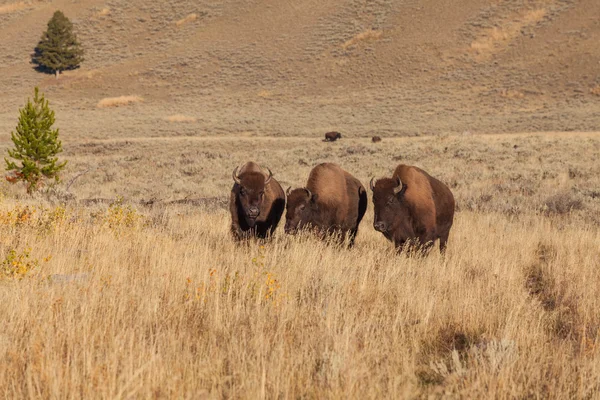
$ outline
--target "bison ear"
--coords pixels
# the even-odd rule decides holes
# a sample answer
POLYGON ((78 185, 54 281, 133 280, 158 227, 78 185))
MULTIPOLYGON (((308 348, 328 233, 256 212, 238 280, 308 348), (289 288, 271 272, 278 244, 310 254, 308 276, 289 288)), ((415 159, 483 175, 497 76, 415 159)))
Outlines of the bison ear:
POLYGON ((398 177, 396 178, 397 184, 397 185, 393 190, 394 194, 397 195, 403 195, 406 189, 406 185, 402 183, 401 179, 398 177))
POLYGON ((316 204, 318 198, 318 194, 314 193, 313 193, 309 199, 309 200, 312 204, 316 204))

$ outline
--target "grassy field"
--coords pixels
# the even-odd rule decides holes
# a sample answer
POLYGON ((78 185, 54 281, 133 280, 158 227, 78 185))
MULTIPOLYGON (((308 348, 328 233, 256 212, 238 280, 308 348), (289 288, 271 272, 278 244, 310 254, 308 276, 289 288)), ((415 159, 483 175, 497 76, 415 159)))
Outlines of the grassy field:
POLYGON ((88 169, 65 193, 65 184, 36 199, 25 198, 22 189, 2 184, 0 267, 0 321, 0 393, 3 398, 408 398, 420 397, 493 398, 596 398, 600 389, 600 320, 597 290, 600 285, 600 207, 599 134, 550 134, 466 135, 387 139, 376 145, 365 139, 343 139, 335 144, 300 138, 203 137, 185 138, 127 138, 91 141, 71 139, 64 156, 71 160, 65 181, 88 169), (434 251, 426 259, 394 254, 391 244, 373 229, 372 204, 360 228, 355 248, 347 250, 306 237, 287 237, 280 228, 273 242, 236 245, 228 234, 229 217, 224 207, 234 166, 248 160, 248 155, 271 168, 284 187, 302 185, 313 165, 323 161, 337 162, 367 184, 370 176, 389 175, 398 162, 418 165, 449 184, 457 199, 458 211, 445 258, 434 251), (65 274, 78 277, 66 282, 65 274), (173 204, 185 199, 191 204, 173 204))
POLYGON ((597 291, 600 286, 600 74, 599 0, 405 0, 295 0, 172 0, 164 3, 139 0, 0 0, 0 153, 6 155, 20 109, 38 86, 55 112, 67 164, 62 183, 31 196, 0 178, 0 398, 304 398, 600 398, 600 317, 597 291), (230 238, 227 205, 234 167, 252 160, 269 167, 284 188, 302 186, 316 163, 336 162, 367 185, 371 177, 389 176, 399 163, 419 166, 449 185, 458 203, 446 257, 435 251, 423 259, 401 255, 374 229, 371 203, 352 250, 306 238, 285 236, 281 225, 272 242, 237 245, 230 238), (70 18, 86 53, 82 67, 56 77, 33 70, 30 57, 50 17, 58 8, 70 18), (344 134, 339 142, 323 143, 323 133, 334 130, 344 134), (373 134, 384 140, 371 144, 373 134))

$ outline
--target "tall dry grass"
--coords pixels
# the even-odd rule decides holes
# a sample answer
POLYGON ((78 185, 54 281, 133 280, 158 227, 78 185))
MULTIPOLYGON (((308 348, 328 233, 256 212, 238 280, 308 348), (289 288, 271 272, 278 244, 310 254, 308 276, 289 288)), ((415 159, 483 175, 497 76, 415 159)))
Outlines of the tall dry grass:
POLYGON ((435 252, 423 259, 394 254, 390 245, 370 227, 373 218, 369 214, 360 230, 355 249, 346 250, 305 237, 289 238, 280 231, 272 242, 237 245, 230 241, 226 211, 184 207, 137 209, 119 205, 90 208, 30 205, 27 209, 7 199, 0 208, 1 256, 23 267, 22 279, 4 277, 0 282, 0 317, 4 327, 0 334, 0 391, 4 398, 300 398, 463 397, 474 398, 592 398, 600 388, 600 365, 598 295, 600 272, 598 268, 600 232, 598 227, 558 218, 459 212, 446 257, 435 252), (55 274, 85 274, 71 282, 55 274))

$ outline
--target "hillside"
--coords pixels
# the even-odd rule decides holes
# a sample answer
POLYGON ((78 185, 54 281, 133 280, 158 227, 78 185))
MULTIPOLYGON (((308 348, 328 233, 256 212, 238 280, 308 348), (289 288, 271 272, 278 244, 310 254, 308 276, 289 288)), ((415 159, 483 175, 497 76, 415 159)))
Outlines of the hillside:
POLYGON ((172 1, 164 2, 78 0, 0 2, 0 88, 0 135, 5 141, 15 124, 16 112, 36 85, 42 86, 57 109, 60 127, 71 135, 95 138, 145 136, 200 135, 216 133, 319 136, 330 128, 346 131, 349 136, 366 136, 375 131, 384 136, 438 133, 597 130, 600 125, 600 20, 600 3, 594 0, 479 0, 437 1, 347 0, 282 2, 275 0, 172 1), (83 68, 65 73, 59 80, 33 71, 28 58, 54 10, 63 10, 73 21, 87 52, 83 68), (105 97, 140 95, 144 101, 129 107, 98 109, 95 105, 105 97), (181 113, 193 122, 175 124, 164 119, 181 113))

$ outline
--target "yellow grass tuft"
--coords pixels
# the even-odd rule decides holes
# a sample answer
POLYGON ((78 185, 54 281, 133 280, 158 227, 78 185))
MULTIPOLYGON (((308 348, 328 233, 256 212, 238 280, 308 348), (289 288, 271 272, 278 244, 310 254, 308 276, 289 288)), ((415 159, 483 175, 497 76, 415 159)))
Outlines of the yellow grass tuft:
POLYGON ((590 89, 590 93, 596 96, 600 96, 600 85, 596 85, 596 86, 590 89))
POLYGON ((345 50, 349 47, 357 44, 362 42, 371 41, 377 40, 381 38, 384 32, 380 30, 375 30, 369 29, 358 34, 349 40, 345 42, 342 46, 345 50))
POLYGON ((180 114, 176 114, 164 118, 166 121, 171 122, 196 122, 197 118, 180 114))
POLYGON ((523 17, 523 22, 526 24, 530 24, 539 22, 546 16, 547 12, 547 10, 543 8, 539 8, 541 9, 532 10, 527 12, 523 17))
POLYGON ((197 14, 193 13, 192 13, 181 19, 175 22, 176 26, 180 26, 194 21, 197 19, 197 14))
POLYGON ((264 98, 268 98, 272 96, 274 94, 271 91, 267 90, 262 90, 257 93, 258 98, 259 97, 264 98))
POLYGON ((100 16, 105 16, 110 15, 111 11, 109 8, 106 7, 99 11, 97 15, 100 16))
POLYGON ((504 89, 500 92, 500 96, 504 98, 513 99, 520 99, 524 97, 524 93, 518 90, 508 89, 504 89))
POLYGON ((4 14, 8 14, 13 12, 18 11, 25 9, 28 5, 24 2, 16 2, 18 3, 13 3, 0 6, 0 15, 4 14))
POLYGON ((135 95, 130 95, 128 96, 124 96, 105 98, 99 101, 97 105, 98 108, 116 107, 128 105, 144 101, 142 97, 135 95))

